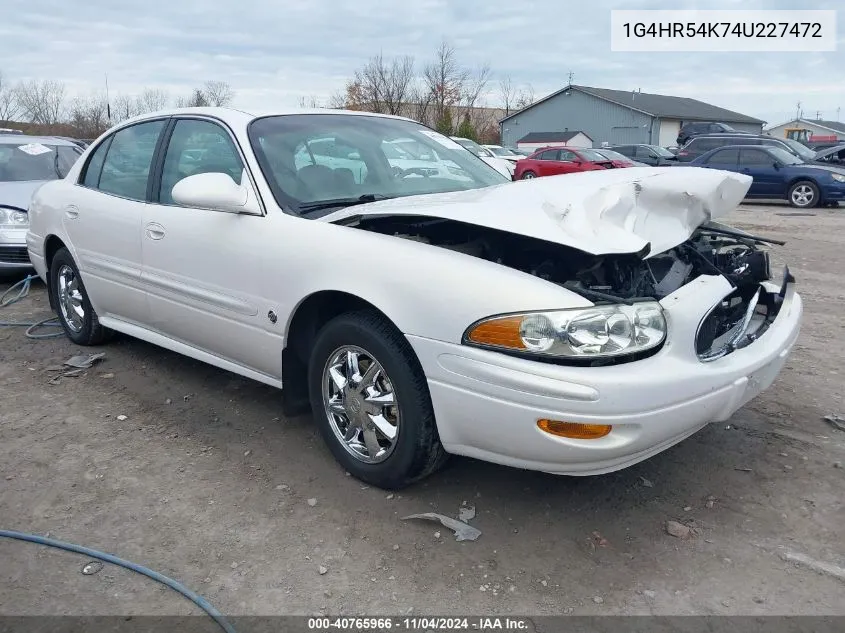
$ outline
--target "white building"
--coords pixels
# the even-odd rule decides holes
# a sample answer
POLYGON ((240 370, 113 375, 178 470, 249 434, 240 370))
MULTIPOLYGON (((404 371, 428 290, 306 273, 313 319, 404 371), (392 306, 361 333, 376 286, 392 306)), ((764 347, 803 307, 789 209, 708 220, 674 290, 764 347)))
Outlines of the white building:
POLYGON ((777 138, 791 138, 795 140, 807 142, 845 142, 845 123, 837 121, 799 118, 767 129, 766 133, 777 138))
POLYGON ((534 150, 549 146, 567 146, 577 148, 593 148, 593 139, 581 131, 566 131, 560 132, 532 132, 517 141, 516 148, 523 150, 534 150))

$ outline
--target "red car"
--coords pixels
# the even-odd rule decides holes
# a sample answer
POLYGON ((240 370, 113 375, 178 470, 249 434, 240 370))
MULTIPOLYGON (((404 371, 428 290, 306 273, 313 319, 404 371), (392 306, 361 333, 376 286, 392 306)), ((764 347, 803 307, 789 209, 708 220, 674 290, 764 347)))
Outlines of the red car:
POLYGON ((538 150, 526 158, 517 161, 513 179, 529 179, 538 177, 602 169, 633 166, 631 163, 617 165, 615 161, 611 160, 594 150, 568 147, 548 147, 538 150))

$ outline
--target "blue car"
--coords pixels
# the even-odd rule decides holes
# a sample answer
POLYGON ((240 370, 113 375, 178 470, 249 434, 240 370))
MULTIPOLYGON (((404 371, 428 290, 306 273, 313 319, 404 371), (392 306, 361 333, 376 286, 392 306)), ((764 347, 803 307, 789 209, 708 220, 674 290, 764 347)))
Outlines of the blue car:
POLYGON ((839 201, 845 200, 845 167, 807 163, 784 149, 770 146, 735 145, 717 148, 703 154, 692 161, 688 165, 737 172, 752 176, 753 182, 747 194, 747 198, 781 198, 789 201, 793 207, 808 208, 818 206, 837 206, 839 201))

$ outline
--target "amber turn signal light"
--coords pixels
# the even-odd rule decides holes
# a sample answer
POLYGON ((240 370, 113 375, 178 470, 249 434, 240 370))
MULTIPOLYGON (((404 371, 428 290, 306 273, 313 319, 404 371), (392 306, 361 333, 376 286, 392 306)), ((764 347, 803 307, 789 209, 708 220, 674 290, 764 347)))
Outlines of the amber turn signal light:
POLYGON ((597 439, 605 436, 609 434, 613 428, 611 425, 593 424, 583 424, 579 423, 545 419, 538 419, 537 426, 542 430, 553 435, 574 439, 597 439))
POLYGON ((467 338, 474 343, 501 347, 525 351, 526 347, 520 335, 521 316, 492 319, 481 323, 471 330, 467 338))

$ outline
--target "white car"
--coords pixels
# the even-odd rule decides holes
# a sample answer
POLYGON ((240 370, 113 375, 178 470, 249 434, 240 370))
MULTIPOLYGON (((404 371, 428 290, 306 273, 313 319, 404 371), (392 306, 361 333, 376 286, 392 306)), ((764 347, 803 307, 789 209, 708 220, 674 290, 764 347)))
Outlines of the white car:
POLYGON ((523 154, 519 154, 508 148, 503 147, 499 145, 486 144, 480 146, 489 151, 493 156, 510 162, 514 164, 519 160, 526 157, 523 154))
POLYGON ((279 388, 285 413, 311 409, 316 424, 343 469, 385 489, 402 487, 433 472, 451 453, 557 474, 590 475, 621 469, 662 451, 714 421, 723 421, 774 381, 798 335, 803 305, 787 270, 781 284, 770 280, 768 255, 757 238, 711 222, 738 206, 752 181, 745 175, 687 167, 604 170, 511 183, 448 139, 412 121, 396 117, 329 110, 260 115, 217 107, 157 112, 122 123, 94 142, 65 178, 42 185, 30 203, 29 253, 70 340, 82 345, 100 344, 116 330, 279 388), (409 137, 463 168, 472 182, 398 175, 382 152, 384 142, 409 137), (349 166, 295 165, 302 144, 327 137, 356 149, 368 175, 349 166))
POLYGON ((29 203, 35 190, 47 181, 62 178, 83 152, 74 142, 53 137, 38 137, 19 134, 0 134, 0 273, 22 273, 33 272, 27 252, 26 239, 29 203))
POLYGON ((515 163, 496 156, 489 150, 470 139, 461 137, 453 136, 451 139, 458 143, 468 151, 495 169, 503 175, 512 178, 515 170, 515 163))

